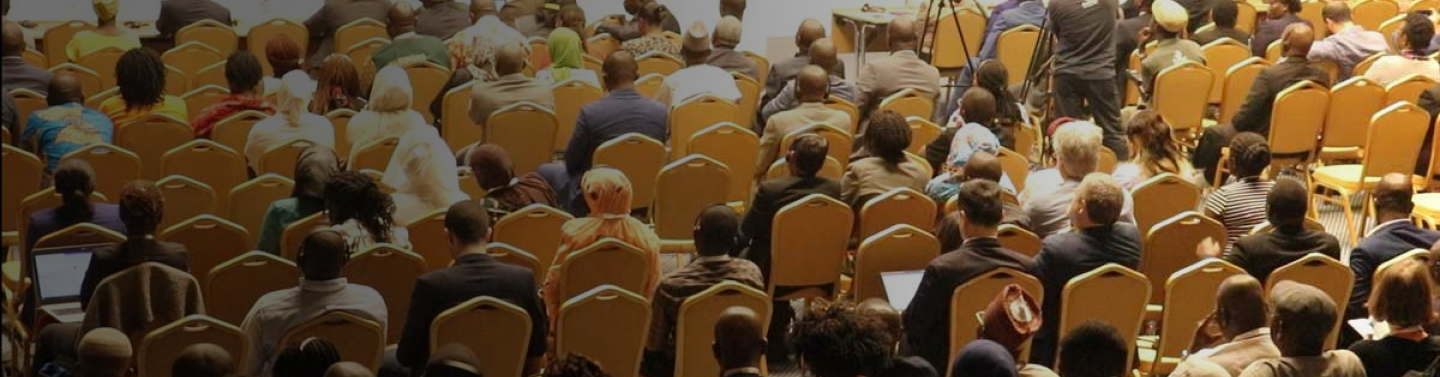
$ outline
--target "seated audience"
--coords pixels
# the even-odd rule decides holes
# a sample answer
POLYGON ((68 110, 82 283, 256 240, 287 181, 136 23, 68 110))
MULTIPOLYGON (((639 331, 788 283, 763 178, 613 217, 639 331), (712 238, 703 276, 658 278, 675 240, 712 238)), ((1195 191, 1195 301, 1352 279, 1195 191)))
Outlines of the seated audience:
POLYGON ((1156 0, 1152 5, 1153 22, 1149 29, 1152 34, 1146 39, 1155 41, 1156 45, 1152 50, 1138 49, 1142 64, 1140 85, 1144 100, 1147 104, 1155 92, 1155 80, 1161 72, 1168 68, 1190 62, 1203 65, 1206 57, 1198 44, 1180 37, 1186 30, 1187 23, 1190 18, 1185 8, 1173 0, 1156 0))
POLYGON ((52 187, 61 200, 60 207, 43 209, 30 214, 26 236, 25 250, 31 249, 36 241, 45 236, 68 227, 82 223, 88 223, 124 234, 126 228, 117 205, 100 202, 91 202, 95 187, 95 173, 89 163, 81 159, 72 159, 60 164, 54 173, 52 187))
POLYGON ((159 188, 150 182, 141 180, 131 182, 124 187, 118 198, 119 216, 125 226, 126 240, 122 243, 99 247, 92 256, 81 285, 80 300, 82 307, 88 306, 97 288, 106 278, 146 262, 156 262, 183 271, 188 271, 187 250, 183 244, 157 241, 158 226, 163 219, 165 200, 159 188))
POLYGON ((732 16, 722 16, 714 28, 713 43, 713 48, 706 64, 728 71, 742 74, 753 79, 759 79, 759 70, 754 61, 744 54, 736 50, 736 46, 740 43, 742 32, 742 25, 740 19, 732 16))
POLYGON ((968 376, 1003 377, 1019 377, 1014 356, 999 344, 989 340, 980 339, 967 344, 959 350, 950 369, 968 376))
MULTIPOLYGON (((680 56, 680 46, 673 41, 665 37, 663 33, 667 31, 679 33, 679 24, 668 8, 653 0, 639 0, 640 5, 636 5, 632 24, 638 25, 638 33, 633 33, 627 38, 626 33, 610 33, 618 39, 623 41, 622 48, 638 58, 650 52, 659 52, 676 56, 680 56)), ((606 32, 597 29, 597 33, 606 32)), ((632 7, 626 5, 627 11, 632 7)))
POLYGON ((1122 376, 1130 373, 1125 370, 1130 357, 1127 346, 1132 340, 1125 340, 1117 329, 1105 323, 1094 321, 1088 321, 1070 331, 1060 345, 1058 374, 1065 377, 1103 377, 1122 376))
POLYGON ((565 355, 553 358, 545 369, 545 371, 542 377, 612 377, 597 362, 585 356, 573 353, 567 353, 565 355))
MULTIPOLYGON (((142 47, 139 38, 135 33, 120 26, 117 20, 119 14, 120 0, 92 0, 93 10, 97 17, 97 25, 93 29, 81 31, 73 35, 65 47, 66 57, 72 62, 78 62, 83 58, 93 53, 109 47, 125 50, 137 49, 142 47)), ((117 77, 123 75, 117 70, 117 77)))
POLYGON ((309 141, 312 145, 327 148, 335 148, 335 129, 328 118, 307 111, 317 84, 302 71, 293 71, 284 77, 276 98, 278 113, 254 124, 247 138, 244 153, 252 170, 261 173, 260 165, 269 150, 297 139, 309 141))
POLYGON ((580 34, 569 28, 559 28, 550 34, 546 45, 549 50, 551 65, 547 68, 536 73, 536 79, 551 85, 569 80, 576 80, 594 85, 603 88, 596 72, 585 68, 584 63, 585 51, 584 42, 580 34))
POLYGON ((1400 173, 1392 173, 1384 176, 1373 191, 1374 226, 1349 254, 1349 265, 1353 272, 1355 279, 1347 311, 1346 318, 1366 318, 1369 314, 1366 303, 1372 296, 1372 279, 1380 265, 1414 249, 1424 249, 1440 240, 1440 232, 1424 229, 1417 226, 1409 219, 1414 208, 1411 175, 1400 173))
MULTIPOLYGON (((538 371, 547 348, 545 336, 549 322, 534 285, 534 271, 499 261, 485 252, 491 233, 491 220, 482 205, 475 201, 463 201, 452 205, 446 214, 445 225, 449 239, 450 252, 456 261, 452 266, 427 273, 416 281, 403 333, 395 354, 398 364, 407 368, 425 368, 428 362, 434 370, 435 359, 430 354, 431 323, 442 312, 473 298, 485 296, 497 298, 520 306, 530 315, 532 326, 527 349, 528 360, 526 366, 527 376, 538 371)), ((446 352, 434 356, 447 356, 446 352)))
POLYGON ((469 150, 467 163, 478 184, 486 193, 484 198, 471 198, 481 201, 493 218, 497 219, 530 205, 539 204, 554 207, 558 206, 555 192, 539 173, 532 172, 516 177, 508 152, 497 144, 481 144, 469 150))
POLYGON ((1266 197, 1267 219, 1275 229, 1269 232, 1240 237, 1229 251, 1221 254, 1219 245, 1212 242, 1200 244, 1197 255, 1202 258, 1219 257, 1246 270, 1249 274, 1261 281, 1267 281, 1271 272, 1312 253, 1320 253, 1335 259, 1340 259, 1339 241, 1333 236, 1323 231, 1306 229, 1304 225, 1310 199, 1309 194, 1303 183, 1288 179, 1277 181, 1266 197))
MULTIPOLYGON (((766 289, 762 273, 753 262, 729 256, 737 249, 740 233, 739 216, 734 210, 722 204, 716 204, 703 210, 696 219, 693 234, 697 257, 687 265, 666 275, 659 283, 651 303, 653 309, 643 365, 647 366, 645 375, 654 377, 671 376, 675 368, 676 327, 681 306, 687 299, 719 283, 732 281, 760 290, 766 289)), ((761 336, 757 325, 753 336, 761 336)))
POLYGON ((896 188, 909 188, 922 193, 931 178, 922 162, 911 161, 905 149, 910 145, 912 134, 908 124, 902 116, 893 111, 886 110, 875 114, 869 119, 870 129, 862 139, 866 151, 872 156, 853 161, 848 165, 846 173, 841 182, 842 191, 841 200, 848 204, 857 212, 869 200, 896 188))
MULTIPOLYGON (((646 21, 645 15, 650 4, 660 5, 654 0, 628 0, 623 2, 625 12, 633 17, 629 20, 618 24, 607 24, 603 23, 597 27, 596 34, 603 33, 610 34, 620 41, 625 42, 649 34, 648 30, 642 21, 646 21)), ((679 21, 667 10, 658 18, 650 20, 649 25, 662 31, 680 32, 679 21)))
MULTIPOLYGON (((417 34, 435 37, 441 40, 449 39, 458 32, 468 27, 474 21, 468 11, 476 5, 464 5, 453 0, 423 0, 422 4, 423 8, 417 16, 416 29, 417 34)), ((493 11, 494 3, 488 4, 493 11)))
POLYGON ((900 344, 904 339, 906 330, 902 322, 902 314, 894 308, 884 298, 869 298, 857 304, 856 309, 857 314, 870 320, 872 326, 879 327, 885 335, 886 363, 873 371, 867 376, 884 377, 939 377, 939 374, 933 366, 922 358, 915 356, 900 356, 900 344))
MULTIPOLYGON (((944 126, 942 135, 926 147, 926 158, 938 167, 938 163, 946 154, 941 152, 947 151, 952 137, 960 128, 969 123, 985 124, 992 134, 999 138, 1001 146, 1015 150, 1015 134, 1021 131, 1020 126, 1031 122, 1028 110, 1009 89, 1009 73, 1006 67, 996 59, 982 61, 974 75, 974 88, 984 89, 991 96, 994 109, 989 117, 961 114, 964 99, 963 94, 944 126)), ((968 89, 963 93, 970 93, 968 89)), ((1030 151, 1016 151, 1023 153, 1030 151)))
MULTIPOLYGON (((962 181, 981 179, 998 183, 1002 190, 1011 190, 1008 176, 1004 172, 1001 164, 997 157, 987 152, 980 151, 973 154, 964 166, 964 174, 962 181)), ((1002 193, 1002 206, 1004 214, 1000 224, 1005 224, 1017 226, 1023 229, 1030 229, 1030 221, 1023 208, 1019 203, 1004 199, 1004 193, 1002 193)), ((943 248, 941 250, 954 250, 943 248)))
POLYGON ((766 353, 767 341, 763 336, 765 330, 758 313, 746 307, 735 306, 728 308, 717 318, 714 330, 714 343, 713 352, 716 360, 722 371, 722 376, 735 377, 761 377, 761 357, 766 353))
MULTIPOLYGON (((779 149, 785 137, 798 130, 814 124, 823 124, 845 129, 850 127, 852 120, 846 112, 825 107, 824 102, 829 93, 828 75, 820 66, 811 65, 802 70, 797 77, 793 86, 799 89, 792 93, 800 104, 795 108, 776 114, 768 119, 760 139, 759 155, 757 159, 756 178, 762 178, 767 174, 770 167, 779 157, 780 153, 779 149)), ((777 98, 771 105, 778 104, 785 100, 777 98)))
MULTIPOLYGON (((994 155, 1000 154, 1001 142, 986 124, 994 121, 994 97, 986 90, 979 88, 972 88, 962 96, 961 113, 977 121, 943 132, 936 140, 925 147, 926 158, 932 165, 932 169, 940 173, 927 184, 925 193, 938 204, 945 203, 954 193, 964 175, 964 166, 974 153, 985 152, 994 155), (937 148, 940 143, 945 146, 937 148)), ((1005 189, 1013 194, 1015 189, 1006 176, 1005 189)))
POLYGON ((267 62, 271 68, 271 76, 262 79, 265 97, 273 96, 278 89, 281 77, 294 70, 303 70, 305 52, 296 40, 288 35, 283 34, 267 41, 264 48, 267 62))
POLYGON ((214 344, 208 343, 199 343, 185 347, 175 359, 171 368, 171 375, 178 377, 231 377, 235 371, 235 364, 230 352, 214 344))
POLYGON ((979 179, 961 184, 956 195, 960 216, 960 229, 966 240, 957 250, 948 251, 929 263, 914 296, 905 312, 906 331, 910 351, 925 358, 931 365, 946 365, 949 360, 950 309, 952 296, 956 288, 985 273, 1001 267, 1010 268, 1032 275, 1036 273, 1036 262, 1030 258, 1002 246, 996 237, 1003 214, 1000 185, 987 180, 979 179))
POLYGON ((102 327, 88 332, 78 343, 78 377, 122 377, 130 375, 131 364, 134 354, 130 340, 124 333, 112 328, 102 327))
POLYGON ((1158 111, 1148 110, 1141 110, 1131 117, 1126 129, 1126 138, 1129 150, 1133 151, 1130 161, 1119 164, 1112 175, 1120 186, 1129 191, 1150 179, 1161 174, 1173 174, 1192 182, 1203 181, 1196 173, 1184 155, 1181 144, 1173 137, 1171 127, 1162 117, 1158 111))
POLYGON ((712 50, 709 32, 701 22, 695 22, 685 33, 680 54, 687 66, 667 76, 656 95, 656 100, 662 104, 672 108, 677 107, 692 99, 707 95, 712 95, 736 103, 740 102, 743 96, 730 73, 718 67, 707 64, 712 50))
POLYGON ((404 68, 418 65, 425 62, 433 63, 447 69, 451 69, 451 63, 448 51, 439 38, 433 36, 418 34, 416 30, 416 15, 412 5, 406 2, 398 2, 391 5, 387 13, 387 31, 393 41, 375 50, 372 59, 375 67, 386 67, 392 65, 398 65, 404 68))
MULTIPOLYGON (((336 54, 326 58, 322 63, 316 74, 318 83, 310 108, 310 112, 321 115, 326 115, 335 110, 345 109, 358 112, 364 109, 366 104, 365 96, 357 66, 348 56, 336 54)), ((336 142, 346 142, 341 139, 336 142)))
POLYGON ((377 323, 382 331, 386 329, 388 313, 383 298, 373 288, 349 283, 341 274, 353 251, 348 246, 344 235, 334 230, 317 230, 308 235, 300 248, 296 261, 303 275, 297 287, 271 292, 263 296, 254 304, 241 326, 251 345, 250 358, 245 364, 245 374, 255 376, 270 374, 280 376, 283 369, 280 360, 284 358, 280 341, 288 331, 328 312, 341 311, 377 323))
MULTIPOLYGON (((802 135, 795 140, 785 158, 791 176, 762 181, 759 185, 742 223, 742 232, 749 241, 749 246, 744 254, 745 258, 756 263, 767 279, 770 273, 770 254, 773 220, 779 210, 792 203, 815 193, 839 199, 841 192, 840 183, 832 179, 817 175, 825 161, 829 148, 827 139, 818 135, 802 135)), ((772 337, 772 342, 781 341, 772 337)))
POLYGON ((294 182, 290 197, 278 200, 270 204, 262 222, 261 230, 258 235, 257 250, 280 255, 280 239, 285 228, 291 224, 321 211, 325 206, 325 192, 329 179, 340 172, 340 161, 334 150, 322 147, 312 147, 301 153, 298 157, 294 174, 294 182))
POLYGON ((1436 317, 1431 297, 1434 285, 1424 262, 1407 259, 1383 271, 1369 299, 1372 320, 1388 325, 1388 335, 1380 339, 1363 340, 1348 347, 1364 364, 1366 375, 1372 377, 1402 377, 1412 372, 1426 371, 1440 355, 1440 337, 1433 336, 1426 331, 1424 326, 1433 323, 1436 317))
MULTIPOLYGON (((391 4, 382 0, 352 0, 342 1, 326 2, 305 21, 304 25, 308 31, 310 39, 322 40, 309 59, 304 61, 307 67, 318 66, 321 59, 333 53, 343 53, 347 51, 337 51, 335 44, 335 38, 339 29, 355 21, 366 19, 374 20, 383 23, 387 20, 387 10, 391 4)), ((345 45, 338 48, 346 48, 345 45)))
MULTIPOLYGON (((891 56, 869 62, 860 69, 859 77, 856 81, 856 97, 854 103, 860 109, 862 118, 869 120, 868 115, 876 111, 883 100, 896 93, 909 88, 917 89, 923 97, 933 97, 940 93, 938 69, 919 57, 915 50, 918 45, 917 36, 919 26, 913 17, 901 16, 892 21, 887 28, 890 46, 892 51, 891 56)), ((862 125, 860 133, 866 133, 866 127, 862 125)))
POLYGON ((6 93, 14 89, 27 89, 43 95, 47 94, 48 86, 52 80, 53 74, 45 69, 31 65, 25 59, 23 54, 26 49, 26 38, 20 25, 6 19, 0 32, 0 56, 0 77, 0 88, 6 93))
POLYGON ((1200 326, 1188 357, 1179 363, 1171 375, 1175 377, 1199 377, 1203 376, 1222 377, 1237 376, 1249 365, 1260 360, 1280 357, 1280 352, 1272 340, 1267 321, 1269 312, 1262 283, 1251 276, 1242 274, 1230 277, 1220 284, 1215 298, 1216 308, 1205 323, 1200 326), (1212 325, 1219 333, 1212 333, 1208 328, 1212 325), (1212 346, 1216 342, 1224 343, 1212 346))
POLYGON ((232 25, 231 11, 223 5, 212 0, 182 0, 180 1, 164 1, 160 3, 160 10, 155 25, 158 32, 162 35, 172 35, 187 26, 201 21, 210 20, 226 25, 232 25))
POLYGON ((99 143, 112 143, 115 129, 114 124, 104 113, 85 106, 85 97, 79 77, 71 73, 60 73, 48 82, 50 94, 45 98, 47 108, 37 109, 29 114, 29 119, 24 123, 23 134, 11 134, 19 137, 20 145, 26 146, 45 161, 45 172, 53 172, 65 155, 89 145, 99 143))
POLYGON ((1205 216, 1220 222, 1226 227, 1227 237, 1222 246, 1227 250, 1231 248, 1239 238, 1250 234, 1253 229, 1266 221, 1265 199, 1275 183, 1264 174, 1265 170, 1270 165, 1271 153, 1264 136, 1246 131, 1234 137, 1229 143, 1230 155, 1229 161, 1231 181, 1213 192, 1206 197, 1204 204, 1205 216))
MULTIPOLYGON (((259 92, 263 72, 259 60, 248 51, 240 50, 233 53, 228 57, 224 67, 230 93, 218 102, 204 109, 195 109, 201 112, 189 121, 197 138, 209 138, 216 124, 238 113, 251 110, 260 111, 268 115, 274 114, 276 109, 269 99, 265 98, 259 92)), ((308 97, 314 90, 313 87, 303 94, 308 97)), ((252 163, 258 163, 257 159, 252 159, 252 163)))
POLYGON ((1381 85, 1386 85, 1415 74, 1427 77, 1433 80, 1440 80, 1440 63, 1426 55, 1432 39, 1436 36, 1436 27, 1434 22, 1422 13, 1409 12, 1397 37, 1400 54, 1381 57, 1364 73, 1364 77, 1381 85))
POLYGON ((1327 61, 1335 63, 1340 69, 1340 80, 1346 79, 1352 75, 1353 68, 1362 61, 1375 54, 1389 51, 1389 46, 1384 35, 1378 32, 1367 30, 1353 22, 1350 5, 1343 1, 1329 1, 1323 9, 1322 13, 1329 36, 1321 40, 1315 41, 1307 57, 1310 61, 1327 61))
MULTIPOLYGON (((1299 24, 1311 29, 1320 25, 1310 25, 1309 22, 1299 17, 1302 7, 1302 0, 1277 0, 1266 3, 1268 7, 1265 14, 1266 18, 1259 22, 1252 37, 1250 45, 1253 56, 1264 58, 1268 47, 1273 41, 1288 39, 1283 36, 1292 24, 1299 24)), ((1295 56, 1287 53, 1286 56, 1295 56)), ((1293 49, 1293 45, 1288 47, 1293 49)))
MULTIPOLYGON (((836 48, 833 41, 823 38, 813 42, 808 49, 809 53, 807 61, 814 62, 812 65, 821 67, 828 76, 828 82, 829 89, 825 99, 841 99, 854 102, 854 87, 843 78, 843 72, 834 71, 838 61, 836 48)), ((798 83, 794 79, 798 77, 804 66, 796 68, 789 76, 791 80, 782 83, 782 88, 776 89, 778 93, 766 93, 768 100, 761 109, 759 125, 765 125, 765 121, 779 113, 794 109, 804 102, 798 95, 798 83)), ((852 128, 854 123, 835 125, 844 129, 852 128)))
POLYGON ((888 363, 885 341, 886 336, 881 328, 868 323, 869 319, 863 317, 854 311, 849 304, 838 303, 819 303, 810 306, 805 314, 794 325, 790 335, 790 343, 794 346, 799 363, 812 375, 818 377, 851 377, 868 376, 888 363))
MULTIPOLYGON (((809 51, 818 40, 826 39, 826 30, 820 22, 814 19, 804 19, 798 28, 795 38, 796 45, 798 52, 792 57, 777 61, 773 63, 767 76, 766 89, 762 101, 762 108, 779 95, 784 87, 795 78, 803 67, 814 64, 809 51)), ((829 72, 843 79, 846 73, 843 62, 835 58, 833 64, 825 66, 829 72)), ((854 98, 848 98, 852 103, 854 98)), ((833 41, 829 44, 833 47, 833 41)))
MULTIPOLYGON (((1024 191, 1020 193, 1019 198, 1035 233, 1042 238, 1068 230, 1081 228, 1071 223, 1075 209, 1072 204, 1082 180, 1097 170, 1102 139, 1102 129, 1091 123, 1077 121, 1061 125, 1050 137, 1056 164, 1054 168, 1033 172, 1027 178, 1024 191)), ((1118 214, 1118 221, 1133 224, 1133 202, 1128 193, 1121 190, 1123 203, 1118 214)))
POLYGON ((347 127, 347 142, 350 146, 351 156, 346 160, 354 160, 355 155, 365 146, 388 137, 399 137, 418 132, 436 132, 432 127, 428 127, 423 116, 411 108, 414 97, 414 90, 406 72, 399 67, 390 66, 383 68, 376 74, 368 104, 365 109, 353 117, 347 127))
POLYGON ((390 195, 395 206, 394 218, 397 225, 406 226, 433 212, 445 209, 456 203, 471 198, 460 189, 456 160, 444 140, 432 129, 424 129, 401 137, 381 182, 397 190, 390 195))
POLYGON ((272 377, 324 377, 324 373, 333 365, 342 361, 339 351, 333 343, 325 339, 319 338, 308 338, 298 343, 285 346, 275 358, 272 377))
POLYGON ((362 173, 347 171, 332 175, 327 183, 323 194, 326 217, 331 229, 338 231, 345 236, 349 248, 353 251, 363 251, 377 244, 386 243, 408 250, 411 246, 407 229, 397 223, 394 216, 396 207, 390 195, 384 193, 374 180, 362 173))
MULTIPOLYGON (((1132 269, 1139 268, 1142 237, 1134 225, 1119 222, 1126 194, 1110 177, 1101 173, 1090 173, 1077 185, 1067 211, 1072 231, 1052 235, 1043 239, 1041 251, 1035 259, 1036 276, 1044 285, 1043 323, 1059 325, 1064 288, 1071 279, 1107 264, 1114 263, 1132 269)), ((1059 336, 1057 326, 1047 326, 1037 335, 1032 347, 1031 362, 1044 365, 1054 362, 1054 354, 1059 336)), ((1061 375, 1070 376, 1061 370, 1061 375)))
POLYGON ((130 122, 151 115, 168 115, 181 120, 189 118, 186 102, 176 95, 167 95, 164 91, 166 77, 162 63, 158 55, 149 49, 136 48, 128 51, 120 57, 116 65, 116 82, 119 88, 119 95, 105 100, 99 107, 99 111, 106 114, 116 126, 123 126, 130 122))
POLYGON ((1283 280, 1270 289, 1270 304, 1274 311, 1270 320, 1271 336, 1283 357, 1259 360, 1249 365, 1239 376, 1245 377, 1366 377, 1366 369, 1356 354, 1346 350, 1325 350, 1325 344, 1330 335, 1328 329, 1338 318, 1337 306, 1326 293, 1312 286, 1283 280))
POLYGON ((375 374, 367 367, 355 362, 349 361, 344 361, 332 365, 325 373, 323 377, 375 377, 375 374))
POLYGON ((508 106, 523 102, 530 102, 543 108, 551 109, 555 107, 552 89, 545 82, 527 77, 523 73, 526 60, 526 53, 523 45, 511 43, 497 47, 494 60, 495 73, 499 77, 493 81, 483 81, 473 86, 471 92, 470 119, 482 128, 492 115, 508 106))
POLYGON ((479 363, 475 354, 470 348, 458 343, 450 343, 439 348, 431 358, 424 371, 423 376, 428 377, 481 377, 479 363))
POLYGON ((1195 32, 1190 39, 1203 46, 1227 37, 1239 43, 1248 45, 1250 38, 1249 33, 1236 27, 1239 10, 1237 5, 1232 2, 1213 2, 1210 15, 1214 28, 1195 32))

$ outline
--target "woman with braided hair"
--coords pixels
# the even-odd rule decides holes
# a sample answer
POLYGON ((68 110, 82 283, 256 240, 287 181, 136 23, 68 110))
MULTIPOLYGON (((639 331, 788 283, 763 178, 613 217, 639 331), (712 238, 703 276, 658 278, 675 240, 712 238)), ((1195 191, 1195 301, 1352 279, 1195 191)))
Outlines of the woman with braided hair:
POLYGON ((1158 175, 1166 173, 1174 174, 1192 181, 1199 181, 1203 183, 1203 179, 1194 180, 1195 171, 1183 154, 1180 144, 1173 138, 1170 126, 1162 118, 1159 112, 1152 110, 1142 110, 1133 115, 1126 129, 1127 142, 1133 154, 1130 161, 1120 164, 1112 174, 1117 184, 1128 191, 1143 182, 1158 175))
POLYGON ((1266 221, 1266 198, 1274 183, 1263 174, 1270 164, 1271 152, 1265 138, 1259 134, 1247 132, 1238 135, 1230 141, 1230 171, 1232 176, 1229 182, 1215 191, 1206 198, 1204 207, 1206 216, 1219 221, 1226 226, 1227 238, 1223 246, 1227 250, 1241 237, 1249 234, 1254 227, 1266 221))
POLYGON ((182 120, 189 119, 186 102, 176 95, 164 93, 166 81, 163 63, 155 52, 144 48, 135 48, 124 53, 116 64, 115 75, 120 95, 106 100, 100 105, 99 110, 108 116, 117 127, 146 116, 157 114, 169 115, 182 120))
POLYGON ((326 185, 324 194, 326 211, 331 228, 344 234, 351 250, 365 250, 376 244, 385 243, 391 244, 403 249, 408 249, 412 247, 408 238, 408 231, 395 222, 394 215, 396 208, 391 196, 382 191, 379 186, 369 177, 360 172, 342 172, 333 176, 326 185))

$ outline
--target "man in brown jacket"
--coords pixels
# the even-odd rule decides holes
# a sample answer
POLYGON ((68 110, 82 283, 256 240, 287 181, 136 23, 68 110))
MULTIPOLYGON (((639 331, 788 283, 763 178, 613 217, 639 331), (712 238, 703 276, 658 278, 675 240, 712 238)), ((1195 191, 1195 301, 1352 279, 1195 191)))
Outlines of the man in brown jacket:
POLYGON ((552 91, 549 86, 538 80, 524 76, 522 72, 525 65, 525 53, 520 45, 508 44, 500 47, 496 54, 496 72, 500 77, 497 81, 480 83, 474 86, 471 91, 472 104, 469 114, 472 121, 479 125, 483 126, 491 115, 508 106, 523 102, 531 102, 544 108, 553 111, 555 105, 552 91))
POLYGON ((812 124, 826 124, 847 129, 851 123, 850 116, 845 112, 828 108, 823 103, 829 92, 829 77, 825 70, 814 64, 803 68, 797 79, 797 96, 802 104, 795 109, 779 113, 769 119, 761 138, 756 173, 758 179, 764 177, 770 166, 777 158, 780 146, 785 136, 796 130, 812 124))

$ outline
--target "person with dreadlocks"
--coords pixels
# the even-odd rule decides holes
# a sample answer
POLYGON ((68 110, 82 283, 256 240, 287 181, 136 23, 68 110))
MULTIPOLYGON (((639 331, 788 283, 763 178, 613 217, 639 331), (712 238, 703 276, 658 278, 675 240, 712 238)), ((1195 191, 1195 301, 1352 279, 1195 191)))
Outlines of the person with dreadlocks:
POLYGON ((1172 136, 1171 126, 1166 123, 1157 110, 1141 110, 1132 116, 1126 129, 1127 142, 1132 153, 1130 161, 1120 164, 1112 174, 1118 184, 1126 190, 1132 190, 1142 182, 1164 173, 1174 174, 1183 178, 1194 181, 1195 171, 1184 155, 1180 145, 1172 136))
POLYGON ((1269 146, 1264 136, 1248 132, 1237 135, 1230 143, 1230 172, 1232 177, 1229 183, 1222 186, 1206 198, 1204 208, 1206 217, 1218 220, 1226 227, 1227 238, 1221 246, 1227 249, 1241 237, 1249 234, 1252 229, 1266 220, 1266 196, 1275 183, 1262 173, 1270 165, 1271 155, 1269 146))
POLYGON ((80 302, 84 306, 88 305, 91 296, 100 282, 112 275, 145 262, 158 262, 183 271, 188 271, 187 252, 185 246, 177 243, 161 242, 156 239, 157 229, 163 219, 165 200, 159 188, 151 182, 142 180, 129 183, 121 191, 118 200, 120 218, 125 225, 126 240, 121 243, 100 248, 95 250, 82 283, 80 302))
POLYGON ((872 157, 863 158, 852 162, 841 182, 842 192, 842 200, 858 211, 869 199, 896 188, 904 187, 923 192, 931 178, 922 164, 908 159, 906 149, 910 144, 912 133, 904 117, 893 111, 885 110, 870 116, 869 127, 863 140, 865 148, 872 157))
POLYGON ((197 138, 208 138, 215 124, 240 112, 253 110, 274 115, 275 109, 270 102, 259 93, 263 71, 259 61, 251 52, 242 50, 233 52, 227 59, 225 66, 225 74, 230 93, 215 104, 200 110, 199 114, 189 122, 197 138))
POLYGON ((352 250, 364 250, 375 244, 386 243, 408 250, 411 246, 407 230, 396 223, 394 219, 395 206, 390 196, 382 191, 374 181, 363 173, 355 172, 342 172, 331 177, 324 190, 325 209, 332 229, 343 233, 352 250))
POLYGON ((133 48, 124 53, 116 63, 115 74, 120 95, 106 100, 100 105, 99 110, 110 118, 115 125, 121 126, 135 120, 151 115, 168 115, 182 120, 189 119, 186 102, 176 95, 169 95, 164 92, 166 85, 166 77, 163 64, 156 52, 143 48, 133 48))

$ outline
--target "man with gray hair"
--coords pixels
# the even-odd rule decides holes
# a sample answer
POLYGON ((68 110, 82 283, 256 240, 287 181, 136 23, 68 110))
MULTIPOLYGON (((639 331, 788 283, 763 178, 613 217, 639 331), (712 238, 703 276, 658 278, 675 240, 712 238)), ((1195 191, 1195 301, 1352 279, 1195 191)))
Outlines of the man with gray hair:
POLYGON ((1260 360, 1250 365, 1241 373, 1239 377, 1365 377, 1366 373, 1360 359, 1353 353, 1344 349, 1325 351, 1325 345, 1330 336, 1330 329, 1339 314, 1336 303, 1324 292, 1312 286, 1289 281, 1281 281, 1270 290, 1270 302, 1275 311, 1270 319, 1271 337, 1283 357, 1260 360))
MULTIPOLYGON (((1082 179, 1097 170, 1102 142, 1102 130, 1091 122, 1077 121, 1061 125, 1052 136, 1053 153, 1057 161, 1056 167, 1033 173, 1027 179, 1019 198, 1024 205, 1024 210, 1030 219, 1033 231, 1042 238, 1073 228, 1067 215, 1071 202, 1082 179)), ((1128 193, 1124 193, 1124 204, 1118 221, 1133 224, 1132 201, 1128 193)))
POLYGON ((709 32, 703 22, 697 21, 688 28, 684 36, 681 54, 687 67, 673 73, 665 78, 664 82, 656 96, 657 101, 671 108, 682 104, 688 100, 705 95, 713 95, 737 103, 742 99, 742 95, 729 72, 708 64, 712 50, 709 32))
POLYGON ((735 49, 740 41, 742 33, 742 23, 737 17, 727 16, 717 22, 714 32, 713 48, 708 60, 708 64, 728 71, 741 73, 753 79, 759 80, 759 70, 753 60, 735 49))

